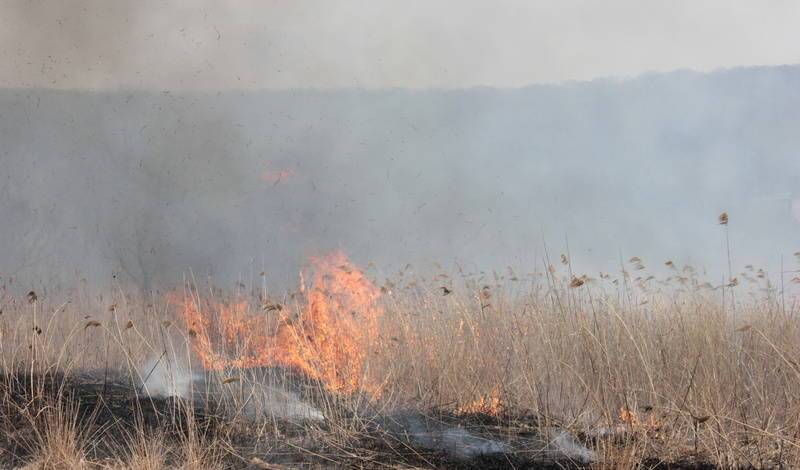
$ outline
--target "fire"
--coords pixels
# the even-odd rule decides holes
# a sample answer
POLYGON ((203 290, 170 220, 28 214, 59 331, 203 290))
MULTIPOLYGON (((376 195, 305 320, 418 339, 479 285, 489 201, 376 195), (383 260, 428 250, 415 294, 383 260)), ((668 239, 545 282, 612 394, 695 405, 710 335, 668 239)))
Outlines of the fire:
POLYGON ((271 184, 276 185, 282 181, 287 180, 294 176, 294 172, 290 169, 282 169, 278 170, 267 170, 263 171, 260 175, 261 180, 271 184))
POLYGON ((248 303, 243 301, 232 304, 219 303, 209 300, 202 307, 191 299, 184 299, 172 294, 170 301, 182 306, 182 315, 193 341, 193 348, 205 369, 218 370, 229 368, 254 367, 260 365, 261 358, 267 353, 266 345, 259 341, 239 342, 240 338, 251 338, 250 331, 258 334, 265 330, 266 324, 263 318, 248 316, 248 303))
POLYGON ((646 418, 642 416, 634 410, 624 407, 620 408, 618 419, 623 423, 627 425, 632 429, 657 430, 661 424, 656 416, 652 413, 648 413, 646 418))
POLYGON ((495 388, 488 394, 482 396, 478 399, 457 408, 456 412, 459 414, 484 414, 492 416, 498 416, 502 414, 504 406, 498 390, 495 388))
POLYGON ((378 324, 383 312, 377 302, 381 291, 339 251, 329 255, 311 259, 314 269, 311 285, 301 289, 305 296, 305 306, 294 319, 282 309, 278 309, 277 320, 273 309, 257 314, 251 312, 246 300, 227 304, 207 299, 201 306, 197 300, 173 295, 170 300, 180 306, 182 316, 192 340, 193 349, 206 369, 215 370, 272 366, 282 366, 296 368, 311 377, 322 381, 329 390, 345 393, 351 393, 361 389, 375 394, 380 390, 367 375, 367 359, 378 337, 378 324))

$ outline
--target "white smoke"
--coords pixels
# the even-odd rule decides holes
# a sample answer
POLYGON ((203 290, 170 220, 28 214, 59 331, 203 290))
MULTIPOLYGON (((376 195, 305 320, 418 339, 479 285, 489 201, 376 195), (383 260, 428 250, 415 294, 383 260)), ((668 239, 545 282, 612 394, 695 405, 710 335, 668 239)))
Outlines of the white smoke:
POLYGON ((554 428, 546 430, 545 435, 548 439, 548 451, 553 453, 557 456, 561 457, 565 457, 573 461, 586 464, 590 463, 596 459, 596 454, 591 450, 576 440, 572 434, 562 429, 554 428))
POLYGON ((161 398, 180 398, 194 401, 197 405, 210 400, 216 402, 230 401, 240 413, 251 418, 266 417, 289 419, 322 421, 325 417, 321 411, 303 400, 295 393, 290 390, 256 379, 239 380, 227 384, 221 383, 218 376, 192 371, 187 363, 163 356, 159 358, 152 358, 141 368, 140 375, 143 381, 140 385, 143 392, 149 396, 161 398))
POLYGON ((193 374, 188 366, 173 360, 167 360, 163 357, 149 359, 140 372, 142 379, 142 390, 150 396, 164 398, 173 397, 190 398, 192 393, 192 383, 200 377, 193 374))

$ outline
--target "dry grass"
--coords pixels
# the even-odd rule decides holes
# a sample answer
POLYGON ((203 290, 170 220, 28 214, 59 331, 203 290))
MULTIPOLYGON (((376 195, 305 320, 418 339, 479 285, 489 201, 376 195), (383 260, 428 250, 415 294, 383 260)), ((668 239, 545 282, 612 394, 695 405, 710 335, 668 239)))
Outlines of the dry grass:
MULTIPOLYGON (((7 437, 0 440, 0 460, 6 465, 27 463, 36 468, 254 468, 303 463, 321 466, 440 465, 423 451, 376 444, 369 433, 374 419, 402 409, 457 414, 466 410, 497 414, 491 424, 510 436, 525 426, 566 428, 596 452, 595 468, 630 468, 662 462, 707 464, 722 467, 795 467, 800 465, 800 327, 797 296, 769 285, 769 276, 750 268, 730 287, 707 285, 690 267, 680 269, 668 261, 669 277, 653 278, 638 257, 618 276, 577 276, 565 256, 565 264, 530 274, 465 275, 443 272, 429 279, 404 273, 382 283, 384 315, 363 374, 382 386, 380 394, 335 395, 313 380, 306 381, 303 396, 325 414, 326 422, 289 422, 265 415, 254 418, 244 411, 255 402, 252 383, 265 380, 247 369, 210 374, 226 401, 223 426, 211 426, 187 408, 160 416, 156 426, 144 416, 130 418, 123 431, 94 417, 80 415, 65 388, 49 394, 17 377, 42 377, 56 372, 75 377, 89 374, 101 384, 123 376, 138 384, 154 359, 190 367, 198 362, 191 352, 191 336, 163 295, 140 296, 119 286, 99 294, 87 291, 37 293, 34 301, 8 287, 0 293, 3 313, 0 317, 0 366, 5 372, 0 423, 7 437)), ((249 300, 252 315, 274 315, 260 308, 267 292, 257 286, 226 297, 249 300)), ((303 307, 301 301, 288 295, 275 297, 290 315, 303 307)), ((226 295, 211 287, 191 290, 193 296, 224 300, 226 295)))
POLYGON ((126 441, 125 463, 119 467, 129 470, 157 470, 166 467, 168 458, 167 451, 168 446, 167 441, 164 435, 155 433, 149 435, 142 432, 137 432, 130 436, 126 441))
POLYGON ((71 404, 67 401, 62 401, 42 410, 41 426, 31 426, 35 436, 32 462, 26 467, 40 469, 77 469, 88 468, 85 446, 88 445, 88 436, 81 435, 88 428, 80 428, 76 413, 71 408, 71 404))

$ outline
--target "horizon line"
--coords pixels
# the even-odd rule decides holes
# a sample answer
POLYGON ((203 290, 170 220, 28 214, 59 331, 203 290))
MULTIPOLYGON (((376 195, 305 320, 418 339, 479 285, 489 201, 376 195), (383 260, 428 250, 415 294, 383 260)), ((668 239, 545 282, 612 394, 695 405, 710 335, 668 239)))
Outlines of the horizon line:
POLYGON ((475 91, 479 90, 500 91, 518 91, 535 88, 566 88, 606 84, 616 84, 621 85, 647 79, 660 78, 672 75, 685 74, 697 76, 721 75, 743 71, 750 71, 771 69, 778 70, 797 69, 800 73, 800 62, 792 63, 757 65, 745 65, 718 67, 706 70, 686 68, 678 68, 661 71, 647 71, 631 76, 600 76, 589 79, 574 79, 551 82, 532 83, 516 86, 476 85, 446 87, 442 86, 419 87, 389 86, 382 87, 372 86, 333 86, 329 87, 317 86, 287 87, 193 88, 164 88, 127 86, 91 88, 71 87, 48 87, 37 85, 25 85, 7 86, 0 83, 0 90, 102 93, 131 92, 144 92, 162 94, 207 94, 211 93, 272 92, 276 93, 297 92, 323 93, 346 92, 364 92, 368 93, 387 92, 404 92, 417 93, 475 91))

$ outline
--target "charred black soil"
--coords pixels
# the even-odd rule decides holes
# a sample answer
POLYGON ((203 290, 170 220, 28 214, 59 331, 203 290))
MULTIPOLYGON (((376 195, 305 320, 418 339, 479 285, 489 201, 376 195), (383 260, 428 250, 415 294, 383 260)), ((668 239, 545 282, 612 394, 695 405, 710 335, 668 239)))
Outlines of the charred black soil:
MULTIPOLYGON (((573 455, 563 448, 547 446, 546 440, 553 437, 553 423, 545 424, 540 417, 528 414, 491 416, 483 413, 460 414, 441 409, 431 410, 427 413, 395 411, 389 414, 366 417, 340 409, 335 419, 313 420, 243 416, 223 398, 208 397, 202 401, 171 397, 148 396, 141 386, 116 374, 103 373, 72 375, 24 372, 0 374, 0 427, 0 465, 4 468, 20 467, 29 462, 45 439, 39 430, 52 426, 54 420, 65 420, 77 430, 88 460, 99 465, 124 460, 124 444, 134 436, 156 436, 169 448, 178 448, 189 440, 202 444, 225 442, 227 450, 217 463, 224 468, 442 468, 479 469, 588 468, 598 463, 573 455)), ((640 464, 644 468, 663 469, 715 469, 701 458, 665 461, 654 458, 642 458, 640 464)), ((588 450, 593 444, 590 439, 576 440, 571 445, 588 450)), ((167 452, 165 464, 178 463, 179 454, 167 452)))

